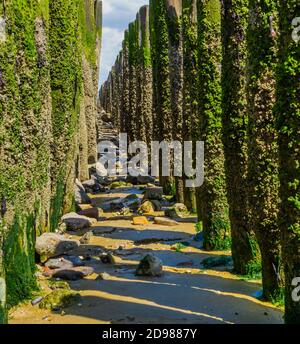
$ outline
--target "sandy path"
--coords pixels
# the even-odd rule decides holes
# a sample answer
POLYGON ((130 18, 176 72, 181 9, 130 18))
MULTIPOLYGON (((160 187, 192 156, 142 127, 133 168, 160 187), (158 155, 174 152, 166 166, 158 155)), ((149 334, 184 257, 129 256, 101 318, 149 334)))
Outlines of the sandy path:
MULTIPOLYGON (((193 241, 194 229, 194 218, 177 226, 169 227, 154 225, 152 221, 148 226, 134 226, 129 219, 123 218, 117 220, 112 214, 106 214, 107 218, 98 222, 93 229, 96 234, 89 245, 82 246, 77 254, 94 253, 100 248, 113 251, 117 263, 112 266, 103 264, 98 260, 93 259, 86 264, 95 268, 95 273, 86 279, 70 283, 72 289, 80 292, 82 298, 81 303, 65 309, 64 317, 58 313, 41 310, 37 307, 26 304, 12 311, 10 315, 10 323, 45 323, 49 324, 116 323, 194 323, 204 324, 208 323, 237 324, 249 323, 260 324, 274 324, 283 323, 282 312, 269 304, 260 302, 253 296, 261 287, 259 282, 244 281, 224 269, 208 270, 202 269, 200 263, 202 259, 213 255, 228 254, 230 252, 220 252, 208 253, 201 250, 201 243, 193 241), (148 252, 153 253, 163 261, 164 267, 164 276, 159 278, 150 278, 136 277, 134 273, 137 262, 148 252), (172 249, 173 245, 181 241, 191 244, 179 252, 172 249), (108 280, 96 281, 97 273, 106 272, 111 276, 108 280), (120 245, 124 246, 123 251, 116 251, 120 245), (147 244, 140 245, 146 238, 147 244), (151 243, 153 239, 162 241, 151 243)), ((117 191, 112 194, 98 196, 94 199, 98 205, 109 202, 109 198, 123 197, 125 191, 117 191)), ((138 191, 134 189, 126 192, 130 193, 138 191)))

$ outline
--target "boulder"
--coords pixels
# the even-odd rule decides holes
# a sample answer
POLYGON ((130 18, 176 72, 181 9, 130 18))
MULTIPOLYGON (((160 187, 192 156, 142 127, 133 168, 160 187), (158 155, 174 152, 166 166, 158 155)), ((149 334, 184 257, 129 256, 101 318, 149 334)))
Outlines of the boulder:
POLYGON ((60 258, 52 258, 48 260, 45 264, 46 267, 50 269, 66 269, 71 268, 74 266, 72 262, 62 257, 60 258))
POLYGON ((146 188, 144 196, 144 200, 162 200, 163 198, 163 188, 161 187, 150 187, 146 188))
POLYGON ((109 206, 110 210, 114 212, 116 211, 120 211, 125 208, 127 208, 125 203, 124 203, 122 199, 118 199, 120 200, 117 200, 110 202, 109 206))
POLYGON ((189 213, 187 208, 184 204, 180 203, 176 203, 173 207, 169 208, 168 207, 165 211, 165 215, 173 219, 176 218, 181 218, 188 214, 189 213))
POLYGON ((77 207, 78 211, 80 211, 92 208, 94 207, 90 204, 78 204, 77 207))
POLYGON ((45 233, 37 238, 35 247, 36 251, 41 257, 41 261, 44 262, 49 258, 50 258, 62 255, 66 253, 79 247, 80 243, 76 240, 67 239, 62 235, 54 233, 45 233))
POLYGON ((137 177, 129 175, 126 177, 126 182, 129 183, 134 184, 132 185, 136 185, 138 184, 138 180, 137 177))
POLYGON ((162 206, 160 201, 156 200, 153 200, 151 201, 154 207, 155 212, 156 211, 160 211, 162 210, 162 206))
POLYGON ((80 230, 85 228, 89 228, 92 225, 97 222, 97 220, 84 216, 80 215, 76 213, 67 213, 69 214, 65 214, 62 218, 62 221, 67 225, 67 229, 70 230, 75 230, 73 231, 80 230))
POLYGON ((129 187, 133 185, 132 184, 122 181, 116 181, 112 183, 111 182, 110 188, 111 190, 119 188, 129 187))
POLYGON ((140 216, 138 217, 133 217, 133 225, 148 225, 149 223, 146 217, 144 216, 140 216))
POLYGON ((135 274, 138 276, 148 276, 157 277, 162 276, 163 272, 163 268, 162 261, 158 258, 151 254, 148 254, 141 260, 135 274))
POLYGON ((98 208, 94 207, 89 208, 84 210, 79 211, 78 214, 78 215, 85 216, 87 217, 96 219, 98 222, 99 216, 99 212, 98 208))
POLYGON ((175 226, 180 224, 174 220, 168 218, 160 217, 155 217, 154 219, 154 223, 159 225, 168 226, 175 226))
POLYGON ((95 193, 100 191, 100 186, 96 178, 92 178, 92 179, 82 182, 82 184, 86 192, 93 193, 95 193))
POLYGON ((100 259, 103 264, 115 264, 115 259, 112 254, 108 253, 109 254, 104 253, 100 255, 100 259))
POLYGON ((63 280, 74 281, 81 279, 87 276, 92 274, 94 271, 94 269, 90 267, 74 267, 76 268, 63 269, 59 269, 55 271, 52 275, 53 278, 59 278, 63 280))
POLYGON ((76 204, 86 204, 91 203, 91 200, 87 194, 84 187, 81 182, 77 179, 75 180, 74 191, 74 195, 76 204))
POLYGON ((80 257, 71 255, 72 256, 64 256, 63 258, 72 263, 74 267, 84 266, 85 265, 82 261, 80 257))
POLYGON ((125 200, 125 202, 128 208, 133 211, 137 211, 141 205, 141 200, 139 199, 135 199, 137 200, 125 200))
POLYGON ((140 184, 145 185, 151 183, 152 185, 155 181, 155 178, 151 176, 141 176, 141 175, 137 177, 137 181, 139 185, 140 184))
POLYGON ((153 215, 154 211, 155 211, 152 202, 147 200, 148 201, 144 201, 138 210, 139 215, 140 214, 144 214, 153 215))

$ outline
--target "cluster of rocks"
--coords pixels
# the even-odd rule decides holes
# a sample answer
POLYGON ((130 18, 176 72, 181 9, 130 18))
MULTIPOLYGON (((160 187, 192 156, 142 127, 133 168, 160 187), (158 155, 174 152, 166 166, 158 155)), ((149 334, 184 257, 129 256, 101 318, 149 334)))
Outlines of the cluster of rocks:
POLYGON ((92 268, 84 266, 84 262, 78 256, 70 254, 69 253, 76 250, 80 245, 80 240, 68 239, 66 236, 55 233, 45 233, 37 238, 35 248, 37 253, 40 257, 41 263, 44 263, 44 276, 49 277, 67 280, 77 280, 89 275, 94 272, 92 268))

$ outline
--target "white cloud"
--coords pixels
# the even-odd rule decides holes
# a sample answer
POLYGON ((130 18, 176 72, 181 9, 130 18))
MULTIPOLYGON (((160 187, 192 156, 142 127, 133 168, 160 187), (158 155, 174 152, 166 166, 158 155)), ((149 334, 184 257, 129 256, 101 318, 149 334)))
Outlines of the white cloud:
POLYGON ((142 6, 149 3, 149 0, 103 0, 103 28, 102 45, 101 60, 100 79, 100 83, 103 83, 107 78, 108 73, 113 65, 118 54, 121 49, 125 29, 127 28, 129 23, 134 20, 139 9, 142 6))

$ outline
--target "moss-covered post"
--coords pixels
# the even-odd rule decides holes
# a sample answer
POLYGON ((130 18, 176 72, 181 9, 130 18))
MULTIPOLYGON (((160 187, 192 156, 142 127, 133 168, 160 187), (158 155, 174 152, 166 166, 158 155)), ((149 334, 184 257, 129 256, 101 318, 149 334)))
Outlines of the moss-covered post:
MULTIPOLYGON (((198 113, 198 65, 197 42, 197 0, 183 0, 182 32, 183 38, 183 107, 183 139, 186 141, 197 139, 198 135, 197 129, 198 113)), ((190 188, 184 187, 184 202, 188 209, 193 212, 197 212, 195 188, 190 188)))
POLYGON ((152 138, 152 129, 153 125, 152 118, 152 68, 151 59, 150 42, 149 19, 149 6, 142 6, 138 14, 138 31, 139 29, 138 37, 139 47, 138 58, 139 90, 138 94, 137 111, 141 120, 140 135, 140 139, 147 143, 149 148, 152 138))
MULTIPOLYGON (((154 100, 154 131, 155 139, 159 141, 172 141, 173 131, 173 125, 171 103, 171 92, 169 64, 169 36, 166 12, 165 0, 150 0, 150 7, 151 43, 152 48, 151 52, 153 68, 154 100)), ((166 194, 171 194, 173 190, 173 177, 160 177, 161 183, 166 194)))
POLYGON ((124 133, 128 133, 128 123, 130 111, 130 88, 129 79, 130 75, 129 66, 129 33, 127 29, 124 34, 124 38, 122 46, 123 55, 122 68, 123 72, 122 79, 122 100, 121 119, 122 117, 121 124, 121 131, 124 133))
POLYGON ((120 51, 118 58, 118 66, 117 71, 118 69, 118 95, 119 93, 118 100, 118 108, 119 124, 118 129, 120 133, 121 131, 122 112, 122 94, 123 76, 123 51, 120 51))
POLYGON ((128 133, 129 143, 138 139, 139 132, 138 125, 139 118, 139 114, 137 114, 137 103, 139 86, 137 76, 138 78, 137 66, 138 68, 138 24, 136 19, 135 21, 129 24, 128 31, 128 35, 129 41, 128 45, 129 57, 129 109, 130 109, 129 116, 129 125, 128 129, 129 129, 128 133))
POLYGON ((248 0, 225 0, 223 3, 222 34, 223 57, 222 68, 222 82, 223 96, 222 100, 223 122, 223 136, 227 186, 229 209, 231 226, 232 254, 235 272, 245 275, 257 274, 261 270, 259 251, 254 234, 249 223, 249 209, 247 203, 247 140, 247 133, 248 115, 246 91, 246 76, 247 54, 246 33, 248 22, 248 0))
POLYGON ((256 235, 261 252, 262 260, 263 295, 265 299, 270 300, 277 299, 281 295, 280 284, 280 233, 278 225, 279 193, 277 133, 275 126, 275 118, 273 110, 275 101, 275 68, 277 60, 277 44, 278 32, 277 1, 259 1, 249 0, 249 25, 247 35, 248 57, 248 82, 247 89, 249 120, 248 144, 249 160, 248 172, 249 186, 248 191, 249 195, 250 217, 251 225, 256 235))
POLYGON ((1 215, 0 217, 0 324, 3 324, 7 322, 6 298, 6 289, 5 270, 3 256, 4 255, 3 248, 4 235, 1 215))
POLYGON ((205 142, 205 180, 203 186, 197 191, 198 202, 200 206, 198 210, 199 214, 199 218, 203 220, 204 248, 208 250, 224 249, 230 247, 230 229, 226 188, 224 166, 224 156, 222 140, 221 79, 221 64, 222 58, 221 35, 221 1, 217 0, 198 0, 198 7, 197 11, 198 21, 199 67, 199 120, 198 135, 197 139, 205 142))
POLYGON ((280 193, 282 204, 279 219, 279 223, 281 231, 282 245, 282 257, 284 266, 285 284, 285 322, 289 324, 300 324, 300 302, 296 297, 300 294, 295 292, 295 288, 300 284, 295 279, 300 277, 300 266, 299 262, 300 244, 300 105, 299 101, 300 97, 300 42, 295 40, 300 36, 296 32, 296 26, 292 24, 296 17, 300 17, 300 3, 296 0, 281 0, 279 9, 280 17, 279 64, 277 74, 277 102, 276 111, 277 123, 279 131, 280 173, 281 188, 280 193), (293 30, 295 35, 294 40, 292 36, 293 30))
MULTIPOLYGON (((166 14, 169 37, 169 70, 171 89, 171 108, 173 120, 173 139, 182 142, 183 138, 183 84, 183 52, 182 29, 182 0, 166 0, 166 14)), ((175 177, 176 195, 178 203, 184 203, 184 181, 182 177, 175 177)))

